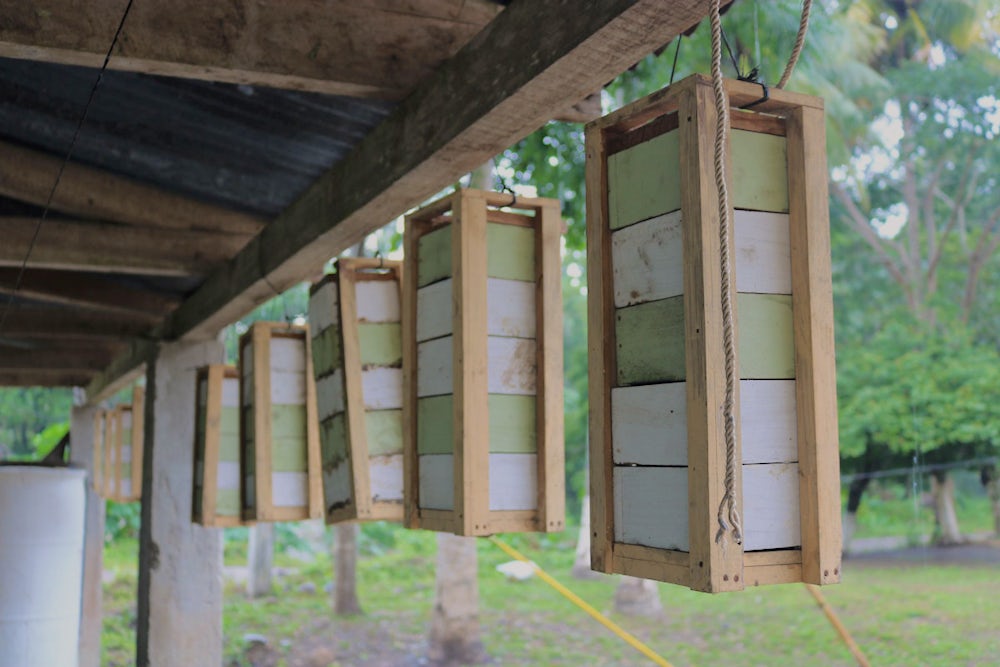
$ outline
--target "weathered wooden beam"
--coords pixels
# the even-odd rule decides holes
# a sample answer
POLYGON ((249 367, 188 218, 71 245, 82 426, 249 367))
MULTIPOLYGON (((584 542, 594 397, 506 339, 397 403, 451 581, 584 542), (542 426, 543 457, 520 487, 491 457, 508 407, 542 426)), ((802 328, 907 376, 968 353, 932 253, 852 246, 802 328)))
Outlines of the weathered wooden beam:
MULTIPOLYGON (((290 3, 272 0, 233 0, 223 3, 180 0, 169 3, 147 2, 133 4, 109 67, 117 70, 362 97, 400 99, 483 28, 502 8, 485 0, 336 0, 320 3, 290 3)), ((0 56, 93 67, 100 67, 125 5, 118 0, 93 0, 82 4, 71 0, 42 0, 32 3, 5 3, 0 9, 0 56)))
POLYGON ((212 335, 262 302, 315 273, 316 267, 375 229, 436 192, 543 124, 552 116, 589 95, 637 61, 704 17, 708 6, 700 0, 609 0, 581 10, 572 0, 539 0, 512 4, 410 96, 345 159, 328 171, 224 267, 216 272, 172 316, 168 332, 175 337, 212 335))
MULTIPOLYGON (((67 220, 56 220, 49 218, 42 223, 28 262, 29 267, 64 270, 95 271, 149 275, 204 275, 240 250, 251 237, 247 234, 238 235, 203 231, 143 228, 106 222, 67 220)), ((0 266, 21 266, 39 220, 31 217, 0 217, 0 237, 5 241, 0 247, 0 266)))
MULTIPOLYGON (((198 201, 101 170, 68 162, 51 203, 51 209, 70 215, 146 227, 158 227, 186 230, 207 230, 219 233, 230 233, 244 236, 254 234, 264 226, 264 221, 254 216, 198 201)), ((39 206, 45 206, 62 163, 61 157, 0 141, 0 195, 39 206)), ((3 12, 13 8, 6 5, 0 12, 1 18, 3 12)))
POLYGON ((23 370, 12 370, 0 369, 0 387, 26 387, 30 386, 51 387, 61 387, 84 386, 90 381, 94 374, 87 371, 41 370, 37 369, 23 370))
MULTIPOLYGON (((62 338, 124 340, 134 337, 142 336, 150 327, 146 319, 133 317, 128 314, 72 308, 39 307, 16 304, 8 315, 0 335, 6 338, 38 340, 60 339, 62 338)), ((6 298, 1 298, 0 303, 5 303, 6 298)))
POLYGON ((34 370, 81 371, 96 373, 102 370, 113 359, 115 348, 97 347, 93 349, 65 349, 61 348, 35 349, 13 349, 0 344, 0 370, 10 372, 20 372, 29 373, 34 370))
MULTIPOLYGON (((52 303, 122 314, 126 313, 148 326, 159 321, 179 303, 179 299, 157 292, 128 286, 87 273, 54 271, 41 269, 27 269, 17 295, 23 298, 52 303)), ((18 273, 18 268, 0 268, 0 294, 9 295, 14 291, 18 273)))

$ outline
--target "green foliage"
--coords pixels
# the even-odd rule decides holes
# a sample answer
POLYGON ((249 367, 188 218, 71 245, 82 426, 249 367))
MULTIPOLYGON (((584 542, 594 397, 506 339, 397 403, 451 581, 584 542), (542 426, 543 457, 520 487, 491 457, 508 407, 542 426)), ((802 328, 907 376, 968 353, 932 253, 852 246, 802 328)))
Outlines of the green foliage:
POLYGON ((53 424, 64 422, 68 417, 73 396, 69 389, 32 388, 8 388, 0 389, 0 459, 5 455, 31 459, 37 457, 34 438, 53 424))
POLYGON ((106 506, 105 529, 105 544, 125 540, 137 540, 139 536, 141 517, 141 504, 137 502, 120 503, 113 501, 107 501, 106 506))

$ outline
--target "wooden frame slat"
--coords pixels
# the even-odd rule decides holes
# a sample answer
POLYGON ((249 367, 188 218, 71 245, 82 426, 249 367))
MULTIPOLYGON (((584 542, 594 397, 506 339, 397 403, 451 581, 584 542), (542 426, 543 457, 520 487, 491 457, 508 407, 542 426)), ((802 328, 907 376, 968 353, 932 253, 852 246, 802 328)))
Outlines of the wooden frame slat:
MULTIPOLYGON (((239 383, 239 370, 234 366, 214 364, 198 369, 196 377, 195 406, 195 417, 198 424, 195 433, 192 515, 193 522, 210 527, 234 527, 248 524, 242 518, 238 504, 236 514, 222 514, 218 512, 219 474, 224 385, 227 381, 239 383), (200 404, 201 383, 205 383, 205 405, 200 404), (203 429, 203 441, 197 442, 199 428, 203 429), (200 485, 201 489, 200 499, 194 488, 200 485)), ((239 477, 242 482, 242 470, 239 477)))

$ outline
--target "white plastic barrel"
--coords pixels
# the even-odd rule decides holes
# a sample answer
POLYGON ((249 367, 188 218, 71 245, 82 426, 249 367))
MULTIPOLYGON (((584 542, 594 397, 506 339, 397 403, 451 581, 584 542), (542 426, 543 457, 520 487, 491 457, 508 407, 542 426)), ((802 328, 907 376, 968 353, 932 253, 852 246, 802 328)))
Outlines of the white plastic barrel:
POLYGON ((81 605, 82 562, 85 507, 85 474, 83 470, 26 466, 0 466, 0 667, 75 667, 78 663, 79 616, 81 605))

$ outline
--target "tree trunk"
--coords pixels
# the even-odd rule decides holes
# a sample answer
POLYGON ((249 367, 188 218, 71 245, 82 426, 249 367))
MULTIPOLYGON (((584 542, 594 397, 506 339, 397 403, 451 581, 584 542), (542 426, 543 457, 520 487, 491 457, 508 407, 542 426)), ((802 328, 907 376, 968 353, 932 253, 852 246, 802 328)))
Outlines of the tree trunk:
POLYGON ((334 535, 334 564, 335 574, 333 594, 333 607, 335 615, 357 615, 362 613, 357 595, 356 578, 358 525, 354 523, 342 523, 335 526, 334 535))
POLYGON ((654 616, 660 614, 663 610, 659 595, 659 591, 656 582, 645 579, 623 576, 620 583, 615 592, 614 601, 615 610, 621 613, 632 616, 654 616))
POLYGON ((480 637, 478 606, 477 557, 475 539, 439 533, 437 537, 438 552, 437 559, 435 600, 431 623, 428 654, 429 664, 435 667, 476 664, 485 660, 486 656, 480 637))
POLYGON ((950 545, 959 544, 964 542, 959 526, 955 508, 954 493, 954 481, 944 470, 931 474, 931 487, 934 503, 937 536, 936 543, 940 545, 950 545))
POLYGON ((571 573, 574 578, 581 579, 600 579, 600 574, 591 570, 590 549, 591 542, 590 535, 590 508, 589 495, 584 495, 582 503, 581 516, 575 558, 571 573))
POLYGON ((857 514, 864 493, 870 483, 870 478, 866 477, 860 477, 854 479, 850 484, 846 512, 843 523, 843 552, 847 554, 850 550, 850 545, 857 528, 857 514))
POLYGON ((272 572, 274 548, 274 525, 270 523, 258 523, 249 527, 247 595, 251 598, 257 598, 270 595, 272 591, 272 572))
POLYGON ((996 464, 991 464, 981 468, 981 481, 985 489, 990 500, 993 515, 994 525, 994 532, 996 536, 1000 537, 1000 475, 998 472, 996 464))

